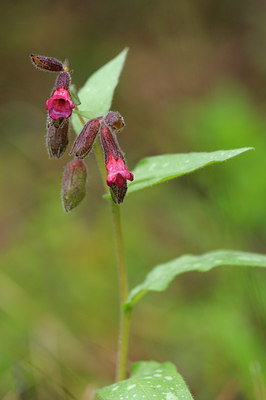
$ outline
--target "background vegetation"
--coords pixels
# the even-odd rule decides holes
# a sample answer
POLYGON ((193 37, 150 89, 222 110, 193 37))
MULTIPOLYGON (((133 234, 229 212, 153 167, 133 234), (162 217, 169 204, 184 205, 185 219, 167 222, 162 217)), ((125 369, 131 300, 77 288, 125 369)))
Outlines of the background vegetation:
MULTIPOLYGON (((126 46, 130 46, 130 52, 112 108, 121 112, 128 125, 119 138, 131 168, 144 156, 175 152, 208 151, 252 145, 257 149, 228 162, 128 197, 122 209, 127 261, 131 286, 137 284, 153 266, 185 253, 200 253, 219 248, 264 252, 266 235, 265 180, 266 119, 265 110, 266 78, 265 27, 266 5, 258 0, 213 1, 209 0, 76 1, 59 1, 6 2, 2 5, 0 31, 6 45, 1 49, 1 119, 0 178, 1 186, 0 209, 0 396, 7 400, 20 399, 68 399, 73 397, 89 400, 94 385, 109 384, 113 378, 117 342, 118 304, 114 246, 108 205, 101 197, 103 190, 93 155, 88 160, 88 195, 79 208, 68 215, 63 214, 60 199, 61 174, 69 156, 59 161, 48 159, 45 143, 45 105, 55 77, 33 69, 27 56, 31 52, 69 59, 74 72, 73 79, 77 85, 82 85, 89 75, 120 52, 126 46)), ((165 294, 150 294, 134 312, 129 360, 150 359, 174 362, 198 400, 243 400, 256 398, 256 388, 263 379, 263 355, 266 318, 265 274, 258 270, 220 268, 207 274, 191 273, 180 277, 165 294)))

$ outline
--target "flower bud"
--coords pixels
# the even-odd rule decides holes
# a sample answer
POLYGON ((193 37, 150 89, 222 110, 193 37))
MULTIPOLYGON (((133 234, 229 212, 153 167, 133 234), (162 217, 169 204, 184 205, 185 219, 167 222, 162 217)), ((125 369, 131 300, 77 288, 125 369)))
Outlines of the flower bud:
POLYGON ((71 81, 70 74, 68 72, 64 71, 65 72, 61 72, 58 77, 55 84, 55 90, 61 89, 62 88, 66 90, 69 90, 69 88, 71 81))
POLYGON ((66 165, 63 176, 62 189, 62 197, 63 207, 66 212, 70 211, 78 205, 82 200, 85 196, 86 192, 86 183, 87 173, 85 164, 79 159, 75 159, 66 165))
POLYGON ((124 128, 125 124, 124 120, 120 113, 111 111, 109 111, 103 118, 103 119, 105 123, 112 131, 112 132, 117 133, 121 131, 124 128))
POLYGON ((101 140, 104 153, 105 163, 106 165, 109 159, 109 155, 111 154, 116 158, 114 159, 123 158, 123 155, 120 149, 115 135, 113 135, 109 127, 104 123, 102 123, 101 128, 101 140))
POLYGON ((100 122, 98 118, 94 118, 96 119, 92 119, 85 124, 82 130, 76 140, 74 144, 70 154, 74 154, 79 158, 84 158, 91 150, 95 139, 100 128, 100 122))
POLYGON ((69 121, 66 119, 61 118, 59 119, 54 121, 55 123, 51 122, 54 120, 50 120, 48 124, 47 137, 46 139, 47 147, 50 158, 54 157, 59 158, 63 155, 67 147, 68 143, 68 135, 69 121))
POLYGON ((43 56, 34 54, 30 54, 30 57, 33 64, 36 68, 43 70, 54 72, 59 72, 64 70, 64 66, 63 66, 62 62, 54 58, 50 57, 43 56))

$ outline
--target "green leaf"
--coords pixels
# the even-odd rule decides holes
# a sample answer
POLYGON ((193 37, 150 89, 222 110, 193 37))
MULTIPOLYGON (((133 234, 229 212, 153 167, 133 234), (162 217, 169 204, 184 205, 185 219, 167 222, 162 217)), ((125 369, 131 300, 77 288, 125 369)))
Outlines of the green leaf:
POLYGON ((177 373, 175 366, 172 363, 168 362, 162 364, 152 361, 148 362, 140 362, 133 364, 132 368, 131 377, 128 379, 114 384, 103 389, 99 389, 96 393, 98 400, 125 400, 127 399, 138 400, 194 400, 193 399, 181 375, 177 373))
MULTIPOLYGON (((127 54, 129 48, 126 48, 113 59, 98 70, 92 75, 89 78, 83 87, 78 91, 78 97, 81 102, 79 109, 81 115, 85 115, 88 119, 97 117, 106 114, 110 109, 113 97, 114 91, 118 83, 120 74, 122 70, 127 54)), ((82 128, 82 124, 77 115, 73 112, 71 119, 73 127, 77 134, 79 134, 82 128)))
POLYGON ((194 271, 200 271, 205 272, 217 266, 225 266, 229 265, 234 266, 243 266, 266 267, 266 255, 262 254, 224 250, 219 250, 211 252, 199 256, 187 255, 182 256, 164 264, 156 266, 147 276, 143 283, 139 285, 130 291, 127 301, 123 305, 125 312, 128 308, 132 308, 143 295, 149 291, 164 291, 169 285, 175 277, 185 272, 194 271))
POLYGON ((128 183, 128 193, 134 192, 177 177, 194 171, 210 164, 225 161, 242 153, 252 149, 251 147, 245 147, 243 148, 228 150, 224 150, 212 152, 189 153, 185 154, 174 154, 162 155, 144 158, 138 163, 133 171, 134 177, 134 181, 128 183))

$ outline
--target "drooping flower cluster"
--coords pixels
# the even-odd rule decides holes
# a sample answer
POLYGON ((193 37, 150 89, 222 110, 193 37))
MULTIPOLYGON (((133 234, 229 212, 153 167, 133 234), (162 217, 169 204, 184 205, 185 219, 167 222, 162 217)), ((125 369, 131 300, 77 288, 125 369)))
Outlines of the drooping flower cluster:
POLYGON ((83 159, 91 150, 94 142, 98 133, 100 134, 101 142, 104 155, 107 174, 106 182, 109 187, 113 201, 119 204, 123 201, 127 190, 127 180, 133 181, 133 175, 126 167, 124 156, 118 144, 116 136, 117 133, 122 130, 125 124, 121 115, 117 112, 110 111, 105 116, 92 119, 85 124, 80 134, 77 138, 74 144, 71 152, 77 157, 83 159))
MULTIPOLYGON (((120 204, 124 199, 127 189, 127 180, 133 181, 133 175, 126 167, 124 156, 117 142, 116 134, 122 130, 125 125, 123 117, 117 112, 109 111, 106 115, 91 119, 85 125, 75 141, 70 154, 74 155, 75 159, 68 163, 65 169, 63 179, 62 196, 63 204, 65 211, 69 211, 78 205, 85 195, 86 182, 87 172, 86 167, 82 159, 88 155, 92 149, 97 136, 99 134, 104 155, 106 170, 107 174, 106 183, 110 188, 111 197, 115 203, 120 204)), ((50 157, 60 158, 64 153, 68 145, 68 139, 69 119, 72 114, 73 109, 77 107, 80 103, 78 97, 71 95, 70 90, 71 78, 67 64, 60 61, 54 58, 31 54, 31 59, 34 65, 39 69, 59 73, 50 97, 46 102, 46 108, 48 111, 47 134, 46 138, 48 151, 50 157)))
POLYGON ((51 96, 46 102, 46 109, 48 110, 47 127, 47 135, 46 140, 48 152, 51 158, 53 157, 60 158, 64 153, 68 144, 68 139, 69 119, 75 106, 74 102, 71 100, 71 96, 69 90, 71 82, 71 78, 68 69, 67 62, 63 63, 55 58, 42 56, 31 54, 31 59, 33 63, 38 69, 53 72, 60 72, 57 78, 53 89, 52 90, 51 96))

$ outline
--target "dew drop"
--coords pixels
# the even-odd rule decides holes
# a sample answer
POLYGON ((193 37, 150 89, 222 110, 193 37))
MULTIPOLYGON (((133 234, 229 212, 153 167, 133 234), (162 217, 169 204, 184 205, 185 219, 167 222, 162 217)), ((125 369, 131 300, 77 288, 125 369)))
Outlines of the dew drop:
POLYGON ((134 388, 135 386, 136 388, 136 384, 131 384, 133 385, 129 385, 127 388, 127 390, 130 390, 134 388))

